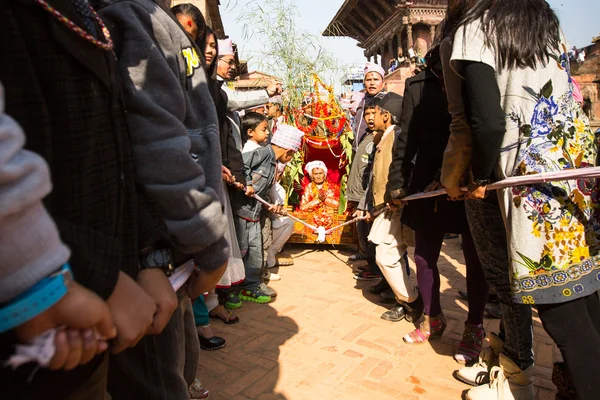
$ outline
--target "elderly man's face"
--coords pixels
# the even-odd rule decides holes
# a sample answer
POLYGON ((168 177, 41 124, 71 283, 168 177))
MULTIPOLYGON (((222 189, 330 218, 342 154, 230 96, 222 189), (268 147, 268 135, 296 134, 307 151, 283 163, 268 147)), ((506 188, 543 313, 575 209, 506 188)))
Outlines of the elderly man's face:
POLYGON ((364 83, 366 90, 369 95, 373 96, 379 93, 383 90, 384 84, 383 78, 379 73, 375 72, 370 72, 365 76, 364 83))
POLYGON ((314 168, 312 172, 312 178, 314 183, 316 184, 320 184, 324 183, 325 179, 325 173, 323 169, 319 168, 314 168))
POLYGON ((225 55, 227 56, 220 57, 218 61, 217 74, 222 78, 226 80, 230 80, 234 77, 236 70, 236 66, 235 59, 233 55, 225 55))

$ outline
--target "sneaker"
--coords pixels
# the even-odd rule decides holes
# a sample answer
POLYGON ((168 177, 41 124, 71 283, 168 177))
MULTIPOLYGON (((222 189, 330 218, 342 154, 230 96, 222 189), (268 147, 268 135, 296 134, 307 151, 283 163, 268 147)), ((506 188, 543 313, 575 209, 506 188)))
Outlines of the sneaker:
POLYGON ((240 309, 238 308, 242 307, 242 302, 238 294, 236 293, 229 293, 226 298, 224 303, 224 307, 231 310, 240 309))
POLYGON ((272 300, 271 296, 268 295, 261 291, 259 287, 253 290, 247 290, 245 289, 241 291, 240 295, 240 299, 246 301, 254 302, 260 304, 266 304, 271 302, 272 300))
POLYGON ((193 383, 188 389, 188 393, 190 400, 199 400, 206 399, 210 396, 210 392, 202 386, 202 383, 196 378, 193 383))
POLYGON ((454 356, 454 360, 460 364, 466 365, 477 359, 481 353, 483 341, 485 337, 485 331, 482 325, 474 325, 465 323, 465 328, 461 342, 460 342, 458 350, 454 356))
POLYGON ((501 353, 499 357, 499 366, 492 368, 490 372, 490 380, 489 384, 483 385, 470 389, 465 396, 467 400, 494 400, 498 399, 509 400, 532 400, 535 398, 534 393, 533 374, 534 366, 532 365, 523 371, 510 359, 501 353))
POLYGON ((453 376, 458 380, 472 386, 477 386, 486 384, 490 382, 490 372, 492 368, 499 365, 499 357, 504 345, 503 341, 494 333, 488 333, 487 337, 490 347, 483 348, 479 355, 478 360, 476 363, 470 366, 464 367, 454 372, 453 376))
POLYGON ((364 272, 358 272, 354 275, 354 279, 356 280, 363 281, 369 281, 378 280, 382 277, 367 271, 362 271, 364 272))
POLYGON ((359 261, 367 260, 367 254, 360 252, 358 252, 348 257, 348 262, 352 262, 359 261))
POLYGON ((269 273, 263 278, 267 281, 279 281, 281 280, 281 276, 279 274, 273 273, 269 273))
POLYGON ((260 290, 264 293, 268 295, 273 298, 277 297, 277 292, 273 289, 269 287, 264 283, 261 283, 259 286, 260 290))

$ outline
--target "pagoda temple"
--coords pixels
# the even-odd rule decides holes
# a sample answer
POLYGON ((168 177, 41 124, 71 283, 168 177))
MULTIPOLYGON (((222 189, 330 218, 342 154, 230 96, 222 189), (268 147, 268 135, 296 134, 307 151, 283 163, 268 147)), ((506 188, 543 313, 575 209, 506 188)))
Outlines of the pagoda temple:
MULTIPOLYGON (((447 7, 447 0, 346 0, 323 33, 326 37, 349 37, 358 41, 358 46, 364 50, 364 54, 367 60, 380 64, 387 72, 390 68, 390 60, 407 58, 411 46, 419 56, 424 56, 431 46, 438 26, 444 19, 447 7)), ((402 93, 404 86, 404 80, 409 77, 414 65, 410 65, 411 60, 407 59, 406 63, 385 78, 389 90, 402 93)))

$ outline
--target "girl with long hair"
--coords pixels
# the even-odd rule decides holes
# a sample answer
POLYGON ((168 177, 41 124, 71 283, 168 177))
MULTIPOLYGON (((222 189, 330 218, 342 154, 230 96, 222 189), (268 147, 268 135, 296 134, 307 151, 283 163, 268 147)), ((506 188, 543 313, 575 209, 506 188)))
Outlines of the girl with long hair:
POLYGON ((502 392, 505 399, 534 399, 531 343, 530 306, 536 307, 545 329, 559 347, 571 376, 574 390, 580 400, 595 399, 600 391, 600 303, 597 292, 600 287, 600 194, 598 183, 593 180, 574 180, 509 188, 486 194, 486 186, 491 182, 514 176, 597 166, 597 148, 587 118, 574 98, 575 87, 571 78, 567 44, 560 30, 558 18, 545 0, 454 0, 449 2, 446 31, 453 41, 449 67, 463 80, 448 91, 462 91, 464 110, 471 133, 468 140, 456 140, 446 154, 444 185, 451 197, 460 198, 460 170, 454 167, 452 153, 467 151, 471 158, 467 213, 474 241, 489 285, 497 294, 502 304, 504 335, 504 344, 492 349, 496 356, 483 352, 477 368, 489 369, 489 383, 472 389, 467 394, 468 400, 495 399, 502 392))
MULTIPOLYGON (((481 350, 484 337, 483 318, 488 290, 480 263, 468 227, 464 203, 450 201, 445 198, 432 198, 409 202, 404 208, 401 221, 415 230, 415 259, 419 289, 424 305, 424 316, 418 328, 404 336, 403 341, 408 344, 421 344, 441 337, 446 327, 446 320, 442 311, 440 296, 440 276, 437 264, 444 239, 445 233, 460 233, 463 237, 463 251, 467 268, 467 282, 469 309, 463 337, 454 357, 458 363, 467 364, 477 359, 481 350)), ((426 68, 415 76, 406 80, 401 121, 401 132, 396 142, 388 186, 396 202, 401 202, 401 198, 411 194, 434 190, 440 188, 439 173, 442 165, 444 150, 448 142, 451 121, 443 88, 442 64, 439 53, 439 46, 434 46, 426 56, 426 68)))

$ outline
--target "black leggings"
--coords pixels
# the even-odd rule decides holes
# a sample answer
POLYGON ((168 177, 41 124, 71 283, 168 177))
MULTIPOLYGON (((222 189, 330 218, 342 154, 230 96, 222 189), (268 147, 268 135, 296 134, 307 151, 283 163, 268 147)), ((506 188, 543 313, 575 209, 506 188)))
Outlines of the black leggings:
POLYGON ((544 328, 557 345, 560 350, 574 384, 579 400, 597 400, 600 396, 600 301, 598 293, 594 294, 565 303, 541 305, 536 306, 544 328))

